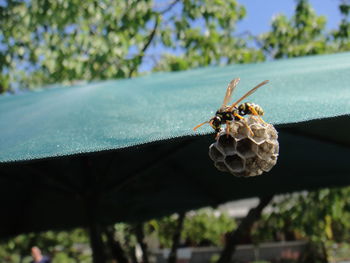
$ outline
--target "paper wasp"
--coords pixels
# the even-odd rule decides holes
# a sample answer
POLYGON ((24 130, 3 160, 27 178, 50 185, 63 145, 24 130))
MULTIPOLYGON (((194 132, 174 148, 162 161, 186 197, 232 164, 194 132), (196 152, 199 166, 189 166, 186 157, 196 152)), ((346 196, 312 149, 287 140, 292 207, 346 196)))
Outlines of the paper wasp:
MULTIPOLYGON (((231 98, 233 92, 240 80, 241 79, 237 78, 231 81, 228 85, 224 99, 222 104, 220 108, 216 112, 215 116, 209 120, 200 124, 193 128, 195 130, 203 125, 208 123, 218 134, 221 130, 221 125, 226 124, 226 130, 229 134, 229 123, 232 121, 245 120, 243 116, 248 115, 253 115, 258 117, 260 121, 266 123, 260 118, 264 113, 263 109, 258 105, 251 103, 246 102, 241 104, 237 107, 239 103, 252 94, 260 87, 268 83, 268 79, 262 82, 252 89, 245 94, 239 99, 231 105, 228 104, 231 98)), ((252 134, 253 134, 249 127, 245 121, 246 126, 252 134)))

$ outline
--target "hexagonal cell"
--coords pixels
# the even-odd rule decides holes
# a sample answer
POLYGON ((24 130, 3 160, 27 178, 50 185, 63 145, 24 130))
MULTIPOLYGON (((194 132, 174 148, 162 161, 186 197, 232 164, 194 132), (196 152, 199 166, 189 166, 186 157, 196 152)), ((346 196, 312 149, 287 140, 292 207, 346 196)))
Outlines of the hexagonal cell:
POLYGON ((271 159, 269 162, 271 166, 270 170, 275 166, 277 162, 277 158, 273 160, 271 159))
POLYGON ((275 154, 271 156, 270 159, 270 160, 275 161, 277 162, 278 154, 275 154))
POLYGON ((225 165, 226 163, 227 168, 233 172, 239 172, 243 170, 244 168, 244 161, 240 156, 236 155, 229 155, 231 156, 226 156, 225 161, 225 165))
POLYGON ((250 132, 248 137, 250 138, 258 144, 260 143, 267 138, 266 134, 266 130, 263 126, 255 124, 252 124, 250 127, 253 133, 253 136, 250 132))
POLYGON ((244 164, 246 164, 245 169, 248 173, 252 173, 257 174, 260 169, 260 168, 257 163, 258 158, 259 159, 256 155, 255 157, 249 158, 246 159, 246 163, 244 164))
POLYGON ((241 125, 242 125, 240 121, 232 121, 232 123, 231 121, 229 125, 230 131, 230 132, 235 138, 238 133, 237 131, 241 125))
POLYGON ((236 132, 235 137, 238 139, 246 138, 248 136, 249 132, 249 131, 247 127, 243 122, 244 121, 236 121, 235 124, 236 132))
POLYGON ((258 123, 258 119, 255 117, 251 115, 247 118, 246 117, 247 121, 247 122, 249 125, 258 123))
POLYGON ((277 140, 278 138, 278 134, 275 128, 270 124, 268 128, 267 127, 267 131, 268 137, 272 140, 277 140))
POLYGON ((255 154, 256 155, 257 155, 259 146, 259 144, 254 143, 252 146, 252 150, 255 154))
POLYGON ((260 168, 260 169, 266 172, 270 171, 271 169, 274 165, 275 164, 271 161, 268 161, 260 159, 257 160, 257 164, 260 168))
POLYGON ((259 123, 259 124, 256 123, 251 125, 250 126, 251 129, 255 135, 255 137, 266 137, 266 128, 259 123))
POLYGON ((257 176, 262 174, 264 172, 260 169, 257 170, 253 172, 247 173, 247 177, 252 177, 257 176))
POLYGON ((223 162, 215 162, 214 165, 219 171, 225 172, 229 172, 229 171, 226 166, 223 162))
POLYGON ((216 148, 216 144, 211 144, 209 148, 209 156, 212 160, 216 162, 217 161, 223 161, 224 159, 224 155, 216 148))
POLYGON ((237 143, 236 149, 238 153, 242 156, 247 157, 251 157, 255 155, 254 148, 255 143, 251 140, 249 138, 246 138, 239 140, 237 143))
POLYGON ((260 175, 264 171, 268 171, 276 164, 279 150, 279 147, 277 139, 277 132, 271 124, 265 124, 253 116, 249 116, 243 120, 235 121, 230 122, 230 133, 226 135, 226 128, 222 129, 215 144, 211 145, 209 151, 210 158, 214 161, 214 165, 219 171, 229 172, 234 175, 240 177, 248 177, 260 175), (247 127, 247 122, 254 135, 253 137, 250 132, 250 131, 247 127))
POLYGON ((273 143, 269 141, 266 141, 259 145, 257 154, 263 159, 267 159, 268 158, 273 154, 274 145, 273 143))
POLYGON ((224 133, 218 138, 217 143, 217 145, 221 148, 224 153, 228 155, 231 154, 235 153, 236 149, 236 141, 232 136, 225 133, 224 133))

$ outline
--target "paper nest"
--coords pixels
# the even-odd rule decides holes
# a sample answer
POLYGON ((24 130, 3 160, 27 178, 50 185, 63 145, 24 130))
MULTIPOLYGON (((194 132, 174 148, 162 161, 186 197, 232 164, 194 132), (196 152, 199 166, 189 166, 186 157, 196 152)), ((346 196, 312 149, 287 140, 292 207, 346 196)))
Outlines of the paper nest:
POLYGON ((239 177, 250 177, 259 175, 265 172, 270 171, 277 161, 279 149, 278 134, 273 125, 264 123, 255 117, 251 116, 244 120, 230 122, 230 131, 227 135, 225 128, 220 132, 215 143, 209 146, 209 156, 214 162, 215 167, 222 172, 228 172, 239 177), (251 133, 244 123, 245 120, 253 133, 251 133))

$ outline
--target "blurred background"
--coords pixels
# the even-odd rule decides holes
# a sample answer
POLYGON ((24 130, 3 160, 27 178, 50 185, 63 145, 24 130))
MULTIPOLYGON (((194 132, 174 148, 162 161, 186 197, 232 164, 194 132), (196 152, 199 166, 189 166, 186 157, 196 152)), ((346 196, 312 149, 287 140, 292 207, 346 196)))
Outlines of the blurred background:
MULTIPOLYGON (((179 71, 198 67, 250 63, 301 56, 350 51, 350 1, 342 0, 309 1, 305 0, 265 1, 208 0, 136 1, 88 0, 84 1, 74 0, 0 0, 0 92, 5 95, 16 94, 39 88, 49 88, 59 83, 67 86, 86 82, 120 78, 130 78, 159 71, 179 71)), ((244 262, 341 262, 350 259, 350 187, 333 189, 322 189, 312 192, 295 193, 276 197, 258 222, 253 225, 250 235, 241 240, 241 250, 250 249, 254 258, 246 258, 244 262), (261 256, 265 252, 254 249, 258 243, 274 249, 265 259, 261 256), (280 249, 282 243, 285 249, 280 249)), ((175 241, 185 248, 192 248, 190 252, 184 249, 182 262, 187 262, 195 252, 207 253, 206 262, 216 262, 219 248, 224 246, 227 233, 233 232, 248 212, 259 201, 252 199, 215 208, 208 208, 156 219, 136 225, 120 223, 107 227, 104 231, 105 242, 110 244, 108 251, 110 262, 116 262, 115 249, 119 250, 119 263, 121 252, 126 262, 164 261, 164 254, 168 253, 175 241), (148 248, 149 258, 144 257, 145 248, 148 248)), ((92 262, 88 236, 86 229, 73 229, 69 231, 50 231, 43 233, 31 233, 0 240, 0 262, 21 262, 26 263, 31 261, 31 247, 36 246, 54 262, 92 262)))

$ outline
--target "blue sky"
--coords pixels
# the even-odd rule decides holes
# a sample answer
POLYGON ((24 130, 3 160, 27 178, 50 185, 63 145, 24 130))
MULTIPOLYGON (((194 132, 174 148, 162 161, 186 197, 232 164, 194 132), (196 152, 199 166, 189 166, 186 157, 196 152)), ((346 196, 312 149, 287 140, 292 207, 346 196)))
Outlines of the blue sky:
MULTIPOLYGON (((247 10, 247 14, 244 20, 238 24, 238 32, 243 31, 249 30, 254 34, 259 34, 269 30, 272 17, 280 13, 287 14, 285 15, 290 16, 294 13, 295 1, 293 0, 270 0, 266 1, 258 0, 242 0, 238 2, 245 6, 247 10)), ((330 29, 337 27, 340 21, 340 15, 338 10, 339 0, 310 0, 309 2, 315 10, 318 15, 323 15, 327 17, 327 28, 330 29)))
MULTIPOLYGON (((254 35, 258 35, 270 30, 271 19, 276 15, 283 13, 289 17, 293 15, 296 2, 293 0, 270 0, 266 1, 258 0, 238 0, 239 3, 245 6, 247 13, 246 17, 238 23, 236 33, 238 34, 249 30, 254 35)), ((340 15, 338 8, 340 0, 308 0, 318 15, 324 15, 327 19, 327 29, 330 30, 336 28, 340 21, 340 15)), ((154 64, 154 60, 146 58, 139 69, 142 72, 149 71, 154 64)), ((146 53, 149 55, 159 55, 165 51, 162 47, 158 46, 156 47, 150 47, 146 53)), ((156 5, 163 5, 170 2, 167 0, 156 0, 156 5)), ((178 5, 173 12, 180 12, 178 5)))

